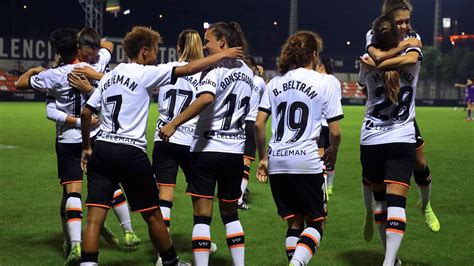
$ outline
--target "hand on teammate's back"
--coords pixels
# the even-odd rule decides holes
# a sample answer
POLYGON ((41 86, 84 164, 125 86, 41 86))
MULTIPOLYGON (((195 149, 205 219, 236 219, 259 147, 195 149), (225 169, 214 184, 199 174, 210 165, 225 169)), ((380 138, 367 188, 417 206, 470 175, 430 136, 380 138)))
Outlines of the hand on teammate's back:
POLYGON ((92 149, 88 148, 90 149, 84 149, 82 150, 81 159, 81 168, 87 175, 87 164, 88 160, 90 157, 92 153, 92 149))
POLYGON ((100 118, 96 115, 92 115, 91 120, 91 128, 94 129, 100 126, 100 118))
POLYGON ((159 136, 163 141, 168 142, 171 136, 175 133, 176 129, 176 125, 175 127, 171 122, 167 124, 160 129, 159 136))
POLYGON ((369 55, 365 55, 360 57, 360 62, 368 66, 373 67, 377 67, 377 66, 374 60, 369 55))
POLYGON ((260 160, 258 166, 258 168, 256 176, 257 180, 262 183, 266 183, 268 180, 268 159, 266 160, 260 160))
POLYGON ((89 81, 84 74, 71 72, 71 73, 68 74, 68 80, 71 86, 72 87, 77 89, 83 92, 88 93, 92 91, 94 89, 93 88, 89 81))
POLYGON ((100 78, 101 74, 92 68, 87 66, 83 67, 78 67, 73 69, 72 73, 78 74, 82 74, 88 79, 93 79, 100 80, 100 78))

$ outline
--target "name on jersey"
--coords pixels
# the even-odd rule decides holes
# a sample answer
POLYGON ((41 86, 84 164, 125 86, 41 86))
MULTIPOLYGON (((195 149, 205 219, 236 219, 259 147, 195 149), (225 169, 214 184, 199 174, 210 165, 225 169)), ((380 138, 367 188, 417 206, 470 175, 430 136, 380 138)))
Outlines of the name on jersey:
POLYGON ((296 80, 292 80, 288 82, 283 84, 281 89, 274 89, 273 92, 274 95, 277 96, 283 92, 290 90, 296 90, 304 93, 311 99, 312 99, 317 96, 317 95, 316 91, 314 91, 312 86, 308 86, 308 85, 302 82, 296 80))
POLYGON ((130 80, 130 78, 120 75, 114 75, 105 82, 103 84, 101 88, 100 88, 102 92, 106 90, 111 86, 115 84, 120 84, 128 88, 132 91, 134 91, 138 85, 138 84, 133 81, 130 80))
MULTIPOLYGON (((406 71, 400 70, 399 69, 400 78, 403 79, 409 83, 412 84, 415 78, 412 74, 406 71)), ((382 75, 379 73, 375 73, 377 74, 374 74, 372 78, 373 78, 376 83, 382 80, 382 75)))
POLYGON ((246 138, 245 134, 243 132, 231 133, 226 132, 224 133, 216 131, 211 131, 205 131, 204 133, 204 137, 207 139, 215 139, 213 138, 220 139, 230 139, 245 140, 246 138))
POLYGON ((220 85, 223 90, 224 90, 230 85, 238 81, 242 81, 249 85, 252 89, 253 91, 255 88, 255 86, 253 82, 253 78, 250 77, 244 73, 240 72, 235 72, 230 75, 224 78, 220 85))
POLYGON ((187 76, 182 78, 184 79, 191 85, 195 88, 197 88, 200 84, 200 82, 196 79, 191 76, 187 76))
POLYGON ((99 131, 99 132, 97 135, 98 138, 114 141, 119 142, 129 143, 132 144, 136 144, 137 140, 109 133, 110 132, 99 131))
POLYGON ((270 156, 284 157, 289 156, 305 156, 306 154, 306 150, 290 150, 286 149, 282 150, 275 150, 269 149, 268 152, 270 156))

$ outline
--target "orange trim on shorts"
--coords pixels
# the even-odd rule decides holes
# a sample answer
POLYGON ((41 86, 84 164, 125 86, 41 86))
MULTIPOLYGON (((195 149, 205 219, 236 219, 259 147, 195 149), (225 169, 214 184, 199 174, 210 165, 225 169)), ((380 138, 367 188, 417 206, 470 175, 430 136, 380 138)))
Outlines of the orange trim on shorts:
POLYGON ((406 219, 404 219, 396 217, 389 217, 388 216, 387 221, 391 220, 400 221, 406 223, 406 219))
POLYGON ((209 237, 195 237, 191 239, 193 240, 191 241, 197 241, 202 240, 207 241, 211 241, 211 238, 209 237))
POLYGON ((287 247, 286 250, 288 251, 293 250, 293 252, 296 248, 296 246, 289 246, 291 247, 287 247))
POLYGON ((123 192, 121 191, 119 192, 115 194, 114 194, 113 198, 115 198, 123 194, 123 192))
POLYGON ((60 183, 60 186, 62 186, 73 183, 83 183, 83 180, 77 180, 73 181, 68 181, 60 183))
POLYGON ((310 247, 303 243, 300 243, 296 245, 298 246, 296 247, 301 246, 307 249, 312 256, 313 254, 313 253, 310 247))
POLYGON ((209 196, 196 194, 188 192, 186 192, 186 194, 191 196, 203 198, 212 199, 215 197, 213 196, 209 196))
POLYGON ((163 220, 166 221, 171 221, 171 218, 167 218, 163 217, 163 220))
POLYGON ((243 157, 252 161, 255 161, 255 158, 253 157, 248 156, 244 155, 243 156, 243 157))
POLYGON ((233 234, 226 236, 226 238, 230 238, 240 236, 244 236, 244 232, 239 233, 233 234))
POLYGON ((425 144, 425 142, 423 142, 423 144, 419 147, 416 148, 416 152, 417 151, 424 148, 425 144))
POLYGON ((235 202, 239 200, 239 198, 237 199, 229 200, 223 199, 219 199, 220 201, 230 203, 235 202))
POLYGON ((127 203, 127 201, 124 201, 118 204, 114 205, 113 204, 113 208, 119 207, 127 203))
POLYGON ((74 218, 72 219, 67 219, 66 222, 74 222, 78 221, 82 222, 82 218, 74 218))
POLYGON ((98 207, 108 209, 110 209, 110 206, 100 204, 86 203, 85 205, 88 207, 98 207))
POLYGON ((384 180, 384 184, 385 183, 397 184, 402 185, 408 188, 411 188, 411 186, 405 183, 397 181, 389 180, 384 180))
POLYGON ((143 212, 155 209, 157 209, 160 207, 158 206, 155 206, 151 207, 139 210, 133 211, 134 212, 143 212))
POLYGON ((82 211, 82 208, 70 208, 65 210, 67 211, 65 212, 72 211, 82 211))
POLYGON ((389 228, 390 229, 386 229, 386 231, 395 233, 402 234, 402 236, 405 232, 400 230, 389 228))
POLYGON ((313 236, 309 234, 305 233, 303 234, 301 234, 301 236, 305 236, 311 238, 314 242, 316 245, 316 247, 319 247, 319 241, 313 236))
POLYGON ((244 173, 248 175, 250 175, 250 172, 245 170, 244 169, 244 173))
POLYGON ((172 184, 162 183, 158 183, 157 181, 158 186, 161 186, 174 187, 176 186, 176 184, 172 184))
POLYGON ((376 224, 386 224, 386 221, 376 221, 376 224))
POLYGON ((321 221, 321 220, 325 220, 326 217, 318 217, 320 218, 316 218, 310 221, 314 222, 321 221))
POLYGON ((388 212, 386 211, 374 211, 374 214, 385 214, 388 212))
POLYGON ((234 248, 245 247, 245 244, 235 244, 237 245, 233 245, 229 246, 230 249, 234 248))
POLYGON ((197 249, 193 249, 192 252, 206 252, 210 253, 210 248, 208 249, 203 248, 199 248, 197 249))
POLYGON ((291 214, 289 215, 281 218, 284 220, 286 220, 292 218, 296 216, 295 214, 291 214))

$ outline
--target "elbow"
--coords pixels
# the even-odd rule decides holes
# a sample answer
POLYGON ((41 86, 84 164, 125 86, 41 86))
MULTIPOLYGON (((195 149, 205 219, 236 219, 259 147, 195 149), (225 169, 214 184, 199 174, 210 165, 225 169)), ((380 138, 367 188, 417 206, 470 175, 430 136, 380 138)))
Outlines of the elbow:
POLYGON ((255 132, 259 132, 263 130, 265 128, 265 124, 261 121, 257 121, 254 126, 255 132))

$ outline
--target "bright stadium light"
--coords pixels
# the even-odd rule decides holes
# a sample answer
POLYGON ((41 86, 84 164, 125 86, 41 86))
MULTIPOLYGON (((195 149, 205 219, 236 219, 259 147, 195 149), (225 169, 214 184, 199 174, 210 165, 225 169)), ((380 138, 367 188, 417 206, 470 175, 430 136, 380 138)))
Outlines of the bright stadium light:
POLYGON ((210 25, 209 22, 205 22, 203 23, 203 27, 205 30, 209 29, 210 25))
POLYGON ((27 7, 26 3, 24 6, 23 4, 23 8, 26 9, 27 7))
POLYGON ((275 21, 273 23, 274 26, 277 26, 279 24, 277 23, 279 22, 275 21))
POLYGON ((130 9, 128 9, 124 11, 123 14, 124 15, 129 15, 131 13, 130 9))
POLYGON ((346 45, 350 46, 352 44, 350 43, 352 42, 348 41, 347 40, 346 45))
POLYGON ((165 17, 161 14, 159 14, 159 18, 162 19, 165 17))

